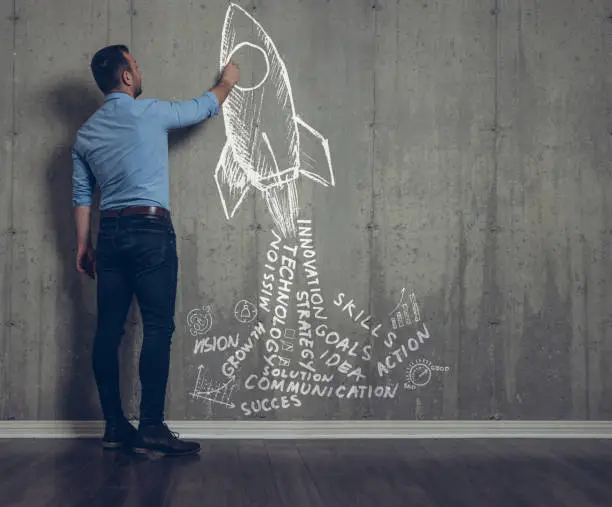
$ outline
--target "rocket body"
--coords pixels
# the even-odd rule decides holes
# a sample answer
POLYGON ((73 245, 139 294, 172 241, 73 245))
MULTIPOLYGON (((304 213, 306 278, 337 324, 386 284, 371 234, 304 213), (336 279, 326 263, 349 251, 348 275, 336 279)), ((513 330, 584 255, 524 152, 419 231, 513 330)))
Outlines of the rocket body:
POLYGON ((276 225, 285 237, 295 235, 298 207, 296 180, 300 175, 304 175, 325 186, 334 184, 327 140, 296 115, 290 81, 285 64, 270 37, 256 21, 240 6, 231 3, 226 14, 221 40, 220 61, 221 70, 238 52, 249 51, 258 65, 255 81, 251 86, 240 83, 231 91, 222 107, 227 141, 223 148, 215 173, 215 177, 227 219, 234 215, 251 187, 261 192, 276 225), (316 159, 301 150, 304 135, 325 154, 324 164, 316 164, 316 159), (319 165, 323 165, 323 174, 318 174, 319 165))

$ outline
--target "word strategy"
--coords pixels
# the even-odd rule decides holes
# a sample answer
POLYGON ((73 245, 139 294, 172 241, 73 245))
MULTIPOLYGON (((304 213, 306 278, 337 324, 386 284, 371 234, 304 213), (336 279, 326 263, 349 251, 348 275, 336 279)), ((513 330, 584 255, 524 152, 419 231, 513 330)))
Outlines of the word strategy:
POLYGON ((324 313, 324 298, 321 291, 317 266, 317 256, 313 241, 313 232, 310 219, 299 219, 298 224, 298 236, 300 257, 307 286, 307 290, 299 290, 296 295, 296 302, 298 326, 298 342, 301 348, 299 366, 311 372, 315 371, 314 360, 315 362, 314 341, 312 333, 313 324, 310 319, 320 322, 328 320, 324 313))

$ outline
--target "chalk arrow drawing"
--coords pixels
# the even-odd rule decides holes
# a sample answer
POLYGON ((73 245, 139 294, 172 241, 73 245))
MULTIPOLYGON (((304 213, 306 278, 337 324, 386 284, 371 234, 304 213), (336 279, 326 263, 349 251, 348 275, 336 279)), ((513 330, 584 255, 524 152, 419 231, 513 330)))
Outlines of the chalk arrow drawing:
POLYGON ((235 404, 231 402, 231 397, 236 386, 236 381, 235 377, 231 377, 227 382, 219 385, 214 385, 207 375, 206 369, 202 364, 198 368, 198 375, 195 387, 191 395, 195 399, 202 399, 225 406, 231 409, 235 408, 235 404))
POLYGON ((250 189, 254 188, 260 192, 277 227, 284 237, 294 236, 296 232, 295 221, 299 210, 296 180, 300 176, 305 176, 326 187, 335 185, 328 140, 296 114, 290 82, 286 67, 274 43, 258 22, 242 8, 231 3, 226 12, 222 33, 220 53, 221 70, 238 51, 249 51, 259 56, 262 77, 251 87, 235 86, 223 104, 224 122, 227 140, 221 152, 215 172, 215 179, 227 220, 233 217, 250 189))

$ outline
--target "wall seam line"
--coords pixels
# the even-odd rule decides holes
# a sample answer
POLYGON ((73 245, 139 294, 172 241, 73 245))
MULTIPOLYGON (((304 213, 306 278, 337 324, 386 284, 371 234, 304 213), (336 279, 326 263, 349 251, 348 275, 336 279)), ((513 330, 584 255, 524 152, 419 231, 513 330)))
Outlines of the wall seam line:
POLYGON ((106 10, 107 26, 106 35, 107 45, 111 44, 110 40, 111 28, 111 21, 110 10, 111 12, 110 1, 112 0, 107 0, 106 3, 106 10))
MULTIPOLYGON (((373 283, 374 271, 374 253, 375 246, 374 231, 376 214, 375 211, 376 202, 375 159, 376 136, 376 60, 378 55, 377 38, 377 16, 378 0, 373 0, 371 6, 373 10, 373 51, 374 57, 373 61, 371 78, 372 94, 371 92, 372 113, 370 125, 370 152, 369 161, 371 193, 369 220, 367 225, 368 237, 368 277, 367 306, 371 315, 374 315, 372 304, 372 290, 375 284, 373 283)), ((367 410, 370 416, 373 412, 372 399, 369 399, 367 410)))
MULTIPOLYGON (((486 234, 490 238, 485 240, 485 253, 486 251, 486 242, 491 240, 494 268, 490 274, 490 284, 497 286, 497 253, 499 245, 498 236, 498 220, 499 208, 497 200, 499 196, 499 144, 500 140, 499 113, 499 95, 500 35, 499 17, 500 13, 500 0, 494 0, 494 30, 495 52, 495 62, 493 100, 494 104, 493 115, 494 128, 493 143, 493 172, 489 199, 494 198, 487 205, 488 223, 486 234)), ((499 411, 504 409, 504 399, 497 399, 498 391, 498 364, 497 359, 500 355, 500 351, 496 351, 492 359, 491 385, 492 389, 492 398, 495 406, 490 406, 490 416, 496 417, 499 411)), ((486 322, 499 319, 499 304, 494 304, 487 309, 492 313, 488 315, 486 322)), ((505 343, 501 347, 501 353, 505 356, 505 343)), ((496 329, 497 338, 499 339, 500 330, 496 329)), ((504 363, 501 369, 505 369, 506 365, 504 363)))
MULTIPOLYGON (((13 0, 12 5, 12 26, 13 30, 12 41, 11 82, 11 131, 10 154, 10 183, 9 206, 9 228, 7 232, 8 247, 7 250, 8 281, 7 285, 8 295, 6 299, 6 309, 8 321, 3 323, 6 328, 6 334, 5 347, 3 351, 5 360, 11 355, 9 354, 12 340, 12 328, 15 324, 13 320, 12 290, 13 284, 12 276, 13 272, 15 236, 14 211, 15 171, 14 167, 16 139, 16 109, 15 105, 16 91, 16 79, 15 75, 16 61, 16 42, 17 0, 13 0)), ((6 387, 6 382, 8 382, 8 373, 6 368, 4 368, 4 385, 7 395, 4 399, 5 407, 5 412, 11 406, 10 399, 10 392, 6 387)), ((8 418, 8 412, 3 415, 8 418)))

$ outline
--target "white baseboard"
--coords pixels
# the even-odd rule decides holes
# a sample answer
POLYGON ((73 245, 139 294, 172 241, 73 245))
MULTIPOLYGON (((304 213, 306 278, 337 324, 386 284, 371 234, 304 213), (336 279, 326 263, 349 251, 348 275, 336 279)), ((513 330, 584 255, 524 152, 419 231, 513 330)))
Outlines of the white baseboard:
MULTIPOLYGON (((167 421, 168 426, 174 431, 180 432, 181 438, 204 439, 398 439, 417 438, 426 439, 449 438, 586 438, 605 439, 612 438, 612 421, 390 421, 386 420, 354 421, 337 420, 325 421, 259 421, 205 420, 201 421, 167 421)), ((103 421, 18 421, 0 421, 0 438, 100 438, 103 431, 103 421)))

